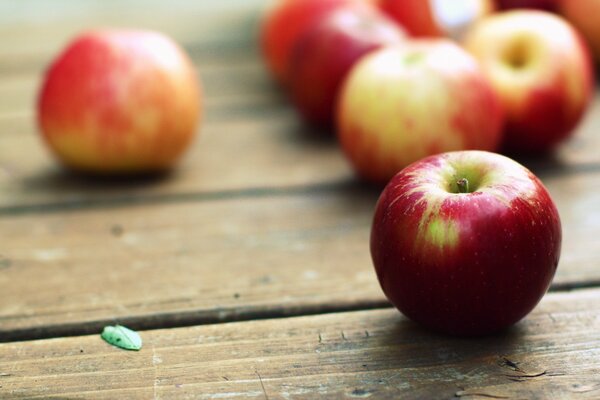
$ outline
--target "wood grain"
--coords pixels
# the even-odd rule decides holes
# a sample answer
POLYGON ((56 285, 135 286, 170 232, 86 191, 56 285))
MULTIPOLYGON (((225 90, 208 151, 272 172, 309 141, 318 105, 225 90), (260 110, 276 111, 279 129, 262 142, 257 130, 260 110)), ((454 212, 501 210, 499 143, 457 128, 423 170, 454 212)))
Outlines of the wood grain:
MULTIPOLYGON (((371 216, 379 191, 349 180, 346 184, 251 192, 219 192, 187 197, 162 197, 155 203, 138 203, 125 198, 113 203, 96 204, 93 209, 61 208, 19 215, 7 214, 0 219, 0 232, 6 232, 1 253, 5 265, 0 274, 0 338, 39 337, 92 330, 117 318, 140 327, 168 326, 367 307, 386 304, 372 270, 368 246, 371 216)), ((551 176, 546 182, 557 203, 563 222, 564 239, 562 256, 555 282, 556 288, 585 287, 600 283, 598 236, 600 229, 600 173, 582 173, 577 175, 551 176)))
POLYGON ((139 352, 128 352, 109 346, 98 335, 6 344, 0 344, 0 396, 4 399, 43 398, 130 399, 176 399, 253 398, 278 399, 350 398, 415 399, 446 398, 483 399, 487 398, 540 399, 556 398, 597 399, 600 392, 600 291, 591 290, 547 295, 533 313, 513 328, 491 337, 470 339, 451 338, 431 333, 410 322, 393 309, 377 310, 141 332, 145 347, 139 352))
MULTIPOLYGON (((57 9, 68 7, 63 14, 51 11, 41 2, 28 2, 11 7, 12 18, 0 24, 0 35, 15 37, 14 41, 0 42, 0 207, 2 211, 52 208, 57 204, 93 205, 107 200, 128 197, 138 200, 175 194, 186 195, 227 190, 241 191, 272 187, 280 188, 346 182, 353 174, 334 139, 319 137, 315 130, 302 124, 283 94, 271 82, 262 63, 256 41, 256 27, 263 1, 194 2, 179 1, 167 12, 161 2, 145 3, 143 12, 133 18, 129 13, 139 9, 140 2, 129 0, 119 7, 93 2, 81 2, 77 8, 65 1, 58 1, 57 9), (38 136, 35 124, 35 99, 42 77, 43 68, 67 41, 73 35, 84 26, 122 25, 126 21, 164 31, 182 43, 190 53, 204 81, 206 97, 205 119, 198 138, 182 162, 167 179, 137 180, 101 183, 64 173, 48 153, 38 136), (23 20, 32 26, 22 30, 23 20), (158 12, 167 14, 162 18, 155 18, 158 12)), ((535 160, 520 160, 543 176, 558 174, 576 174, 583 170, 600 168, 600 155, 594 150, 600 146, 600 98, 598 96, 573 140, 561 147, 554 155, 535 160)))

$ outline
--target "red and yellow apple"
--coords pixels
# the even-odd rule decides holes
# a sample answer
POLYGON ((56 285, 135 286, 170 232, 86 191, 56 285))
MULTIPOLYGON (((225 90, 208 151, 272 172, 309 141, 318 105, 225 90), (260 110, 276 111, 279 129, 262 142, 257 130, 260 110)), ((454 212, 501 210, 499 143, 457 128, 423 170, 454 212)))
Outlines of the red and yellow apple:
POLYGON ((380 0, 378 3, 381 9, 403 26, 411 35, 433 37, 458 37, 470 25, 476 21, 492 13, 495 9, 494 0, 380 0))
POLYGON ((464 42, 465 48, 479 60, 486 75, 501 99, 507 119, 503 145, 507 152, 548 152, 571 135, 589 105, 594 87, 592 65, 586 45, 574 29, 560 17, 543 11, 527 10, 516 10, 497 14, 478 23, 468 34, 464 42))
POLYGON ((80 35, 56 58, 47 71, 38 99, 38 120, 41 133, 52 151, 64 164, 73 169, 101 174, 153 172, 171 167, 188 147, 195 135, 201 112, 201 96, 199 83, 194 67, 182 49, 170 39, 159 33, 148 31, 124 30, 95 30, 80 35))
POLYGON ((338 105, 336 120, 338 137, 345 153, 359 175, 368 180, 385 183, 405 166, 425 156, 447 151, 472 149, 495 150, 499 142, 503 118, 500 103, 476 60, 459 46, 447 39, 421 39, 407 41, 400 45, 377 50, 362 58, 353 68, 343 86, 338 105))
POLYGON ((405 38, 405 33, 399 26, 372 7, 357 4, 341 7, 326 16, 299 38, 293 49, 290 68, 290 91, 293 102, 305 120, 317 125, 328 126, 333 124, 336 99, 343 80, 356 61, 369 52, 384 46, 401 43, 405 38))
POLYGON ((260 33, 260 44, 264 60, 270 71, 277 81, 285 86, 289 83, 288 72, 292 48, 300 35, 328 13, 342 5, 352 2, 354 0, 273 0, 265 10, 261 18, 260 33))
POLYGON ((463 151, 440 154, 423 159, 405 168, 388 183, 377 203, 371 234, 371 255, 378 279, 385 295, 406 316, 434 330, 455 335, 479 335, 492 333, 516 323, 531 311, 547 291, 558 265, 561 246, 561 226, 558 212, 549 194, 540 181, 527 169, 509 158, 493 153, 478 151, 463 151))
POLYGON ((598 17, 600 14, 600 0, 560 0, 559 5, 559 12, 582 33, 594 54, 596 62, 600 62, 600 25, 598 22, 598 17))

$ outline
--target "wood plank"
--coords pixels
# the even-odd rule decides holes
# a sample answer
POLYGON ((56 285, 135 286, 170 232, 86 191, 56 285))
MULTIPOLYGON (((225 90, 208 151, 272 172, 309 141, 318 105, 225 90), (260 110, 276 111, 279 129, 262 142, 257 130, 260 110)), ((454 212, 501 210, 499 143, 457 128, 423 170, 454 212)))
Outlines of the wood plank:
MULTIPOLYGON (((353 174, 334 141, 315 138, 314 130, 302 124, 280 91, 276 90, 260 61, 255 41, 256 22, 263 2, 258 0, 222 2, 178 2, 168 17, 157 19, 155 12, 166 12, 161 2, 145 4, 142 13, 133 18, 132 10, 139 11, 139 2, 131 0, 117 7, 95 2, 83 2, 76 6, 66 0, 58 2, 54 11, 49 11, 45 3, 7 6, 13 18, 0 24, 0 33, 10 34, 29 44, 17 45, 10 41, 0 43, 0 54, 5 51, 6 57, 0 57, 0 72, 4 62, 12 72, 24 70, 20 64, 11 70, 12 60, 21 56, 9 52, 17 48, 34 69, 21 75, 12 75, 0 80, 0 207, 3 211, 75 202, 86 204, 127 197, 136 199, 231 190, 235 191, 269 187, 292 187, 347 181, 353 174), (35 124, 35 98, 40 82, 41 68, 76 29, 78 24, 123 22, 132 18, 141 24, 156 23, 188 46, 205 81, 206 91, 205 121, 199 138, 175 173, 159 179, 125 182, 96 182, 63 173, 48 153, 37 136, 35 124), (18 21, 28 21, 33 28, 24 31, 18 21), (51 43, 38 44, 41 35, 51 43)), ((600 94, 574 140, 562 147, 554 157, 523 161, 541 174, 570 173, 600 165, 600 155, 594 150, 600 145, 597 131, 600 124, 600 94)))
POLYGON ((20 209, 49 207, 55 204, 89 204, 123 198, 133 199, 196 194, 228 190, 233 191, 273 187, 294 187, 346 181, 352 178, 353 173, 343 156, 335 140, 312 135, 298 123, 290 113, 281 111, 268 115, 260 114, 253 119, 232 117, 229 121, 217 123, 207 123, 200 135, 180 164, 172 173, 147 179, 113 180, 95 180, 66 173, 57 166, 38 137, 32 134, 21 134, 20 127, 15 127, 15 134, 0 136, 0 213, 4 214, 20 209))
POLYGON ((452 338, 431 333, 402 317, 396 310, 388 309, 284 319, 267 320, 141 332, 145 344, 141 352, 128 352, 114 348, 103 342, 98 335, 27 342, 0 344, 0 398, 11 399, 47 397, 102 399, 126 398, 137 399, 168 399, 263 398, 268 399, 359 398, 406 399, 453 398, 483 399, 488 398, 522 398, 531 399, 566 398, 597 399, 600 391, 600 290, 548 294, 533 313, 511 329, 491 337, 468 339, 452 338))
POLYGON ((166 33, 181 43, 229 43, 233 42, 246 43, 255 41, 257 21, 267 0, 232 0, 217 2, 206 0, 201 1, 177 0, 167 4, 158 0, 145 1, 139 0, 130 0, 115 2, 81 1, 60 0, 49 3, 42 0, 34 0, 25 2, 0 2, 0 37, 11 39, 0 42, 0 60, 17 59, 23 58, 28 60, 37 59, 41 56, 48 58, 57 52, 76 34, 87 29, 101 27, 126 27, 158 30, 166 33))
MULTIPOLYGON (((371 216, 379 191, 349 180, 346 184, 259 191, 246 198, 247 193, 221 192, 188 197, 167 197, 151 204, 141 204, 125 199, 112 203, 97 204, 95 209, 58 208, 52 213, 6 215, 0 219, 0 232, 4 232, 0 276, 0 338, 43 337, 51 334, 88 331, 116 318, 149 327, 250 318, 269 315, 286 315, 335 309, 357 309, 386 303, 372 271, 368 247, 371 216)), ((562 256, 554 288, 582 287, 600 284, 600 248, 597 243, 600 227, 600 172, 585 174, 548 177, 547 182, 562 216, 564 238, 562 256)))

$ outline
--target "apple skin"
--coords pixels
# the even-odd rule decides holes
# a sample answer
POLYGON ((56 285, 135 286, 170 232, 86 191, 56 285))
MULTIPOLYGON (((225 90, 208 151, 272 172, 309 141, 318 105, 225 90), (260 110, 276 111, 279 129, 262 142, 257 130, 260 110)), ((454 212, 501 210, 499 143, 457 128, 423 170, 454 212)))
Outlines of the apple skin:
POLYGON ((513 9, 518 8, 527 8, 538 9, 550 12, 557 12, 559 3, 564 0, 496 0, 498 5, 498 9, 503 10, 513 9))
MULTIPOLYGON (((467 21, 461 21, 461 25, 472 23, 491 14, 495 9, 495 4, 493 0, 383 0, 379 0, 378 4, 381 9, 405 28, 411 35, 419 37, 444 37, 453 36, 461 31, 454 31, 460 27, 453 26, 447 19, 445 21, 440 10, 440 3, 449 4, 456 10, 469 10, 466 15, 461 16, 461 20, 466 17, 467 21)), ((456 11, 452 13, 457 15, 456 11)))
POLYGON ((587 47, 577 32, 561 17, 543 11, 527 10, 515 10, 496 14, 475 25, 465 38, 464 45, 481 63, 482 67, 499 96, 505 109, 507 121, 504 135, 503 150, 512 153, 542 153, 550 151, 571 135, 587 109, 592 98, 594 87, 593 67, 587 47))
POLYGON ((559 261, 562 235, 559 214, 549 194, 539 179, 523 166, 502 155, 479 151, 460 151, 430 156, 409 166, 397 174, 388 184, 378 200, 372 226, 370 246, 373 263, 383 291, 392 304, 411 319, 433 330, 454 335, 469 336, 490 334, 514 324, 530 312, 545 294, 553 278, 559 261), (464 177, 471 183, 469 193, 458 193, 457 181, 464 177))
POLYGON ((273 0, 264 11, 261 18, 259 40, 264 60, 273 77, 283 86, 287 86, 290 81, 288 74, 292 49, 298 38, 309 28, 330 12, 343 5, 353 2, 353 0, 273 0))
POLYGON ((495 151, 500 141, 503 119, 502 110, 498 99, 474 58, 449 39, 414 39, 402 44, 377 50, 365 56, 353 67, 342 88, 336 113, 337 134, 344 152, 358 174, 366 180, 384 184, 400 170, 409 164, 423 157, 446 151, 474 149, 495 151))
POLYGON ((333 125, 335 105, 339 90, 345 77, 356 61, 369 52, 384 46, 402 43, 407 35, 399 26, 372 7, 353 5, 339 8, 326 16, 299 39, 294 47, 291 59, 290 74, 291 78, 290 91, 293 102, 305 120, 315 125, 329 127, 333 125))
POLYGON ((597 16, 600 15, 600 0, 560 0, 559 7, 559 12, 582 33, 594 55, 595 61, 600 63, 600 25, 597 16))
POLYGON ((193 65, 183 51, 170 39, 159 33, 148 31, 106 29, 87 32, 80 35, 54 61, 46 72, 45 79, 38 98, 38 122, 42 135, 52 151, 65 165, 79 171, 101 174, 131 174, 153 172, 170 168, 187 148, 195 135, 201 112, 201 97, 200 86, 193 65))

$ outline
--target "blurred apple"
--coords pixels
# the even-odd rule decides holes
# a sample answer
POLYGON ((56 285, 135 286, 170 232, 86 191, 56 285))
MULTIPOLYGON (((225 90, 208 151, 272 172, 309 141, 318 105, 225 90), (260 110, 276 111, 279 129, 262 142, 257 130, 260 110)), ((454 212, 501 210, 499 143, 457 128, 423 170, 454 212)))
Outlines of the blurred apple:
POLYGON ((64 164, 75 169, 98 173, 138 173, 165 169, 171 167, 189 145, 195 134, 201 112, 201 96, 194 66, 180 47, 169 38, 157 32, 130 30, 95 30, 78 36, 51 65, 47 71, 38 99, 38 120, 43 136, 51 149, 64 164))
POLYGON ((286 85, 289 81, 287 74, 292 48, 297 39, 305 30, 318 21, 325 15, 341 5, 349 3, 354 0, 274 0, 267 7, 262 17, 260 29, 260 44, 264 59, 271 73, 279 83, 286 85))
POLYGON ((472 56, 448 39, 408 40, 400 45, 377 50, 361 59, 353 68, 343 86, 336 117, 339 139, 346 155, 358 173, 367 180, 384 183, 405 166, 423 157, 447 151, 468 149, 495 150, 499 142, 503 118, 500 104, 492 88, 483 74, 478 63, 472 56))
POLYGON ((460 37, 466 28, 476 21, 492 13, 495 9, 493 0, 379 0, 378 3, 382 10, 403 26, 411 35, 433 37, 460 37))
POLYGON ((593 90, 593 71, 587 48, 575 30, 563 19, 547 12, 531 10, 516 10, 495 14, 476 25, 465 40, 465 47, 480 60, 483 68, 502 101, 507 117, 504 145, 506 152, 544 152, 550 150, 571 135, 589 104, 593 90))
POLYGON ((341 7, 326 16, 299 38, 293 49, 290 68, 290 86, 292 98, 296 107, 306 120, 317 125, 329 126, 333 124, 335 104, 340 86, 353 64, 366 53, 383 46, 401 43, 405 37, 405 33, 399 26, 372 7, 359 4, 341 7))
POLYGON ((600 23, 597 21, 600 14, 600 0, 560 0, 560 13, 576 27, 582 33, 594 54, 596 62, 600 62, 600 23))

